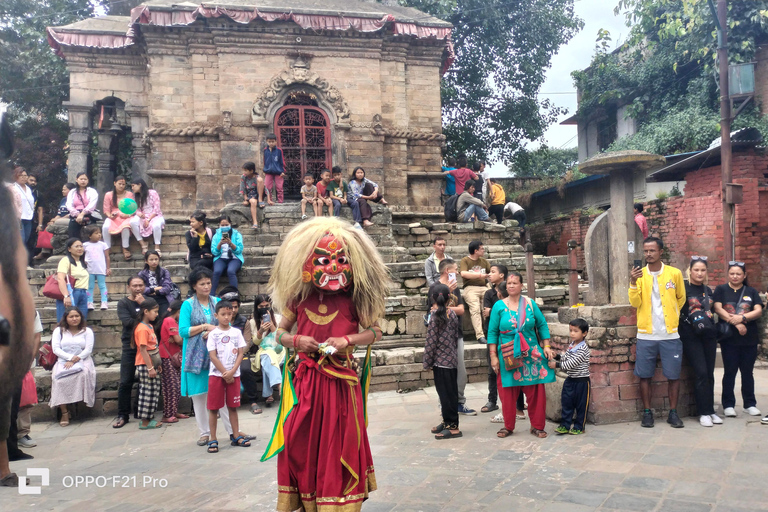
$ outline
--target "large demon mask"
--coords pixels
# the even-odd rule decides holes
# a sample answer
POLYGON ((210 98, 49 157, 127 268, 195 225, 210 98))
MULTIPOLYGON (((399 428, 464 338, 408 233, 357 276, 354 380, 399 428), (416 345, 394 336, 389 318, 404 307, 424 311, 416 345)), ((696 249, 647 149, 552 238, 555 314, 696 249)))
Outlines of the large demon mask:
POLYGON ((349 262, 343 242, 327 232, 320 240, 314 249, 312 254, 305 262, 302 275, 304 282, 312 282, 315 287, 323 291, 334 292, 348 289, 352 282, 352 268, 349 262))

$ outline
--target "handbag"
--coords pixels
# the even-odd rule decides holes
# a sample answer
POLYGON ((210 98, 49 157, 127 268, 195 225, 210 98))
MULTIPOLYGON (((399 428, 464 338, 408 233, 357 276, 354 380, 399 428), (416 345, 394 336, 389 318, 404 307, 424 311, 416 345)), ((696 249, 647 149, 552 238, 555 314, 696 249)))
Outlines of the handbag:
MULTIPOLYGON (((57 278, 58 272, 55 272, 47 278, 42 291, 43 296, 56 300, 63 301, 64 297, 61 293, 58 280, 57 278)), ((71 261, 69 267, 67 274, 68 278, 69 288, 73 288, 75 283, 75 278, 71 274, 71 261)))
POLYGON ((22 382, 22 392, 19 407, 24 407, 36 404, 38 403, 37 391, 34 377, 31 371, 28 371, 25 376, 22 382))
POLYGON ((159 351, 159 347, 152 350, 148 350, 148 354, 151 360, 153 368, 158 369, 162 369, 162 360, 159 351))
MULTIPOLYGON (((501 334, 507 334, 512 333, 512 340, 501 345, 502 358, 507 371, 511 371, 523 366, 523 358, 527 356, 529 348, 524 339, 521 332, 526 320, 527 300, 524 296, 521 296, 518 308, 518 320, 516 329, 508 331, 501 331, 501 334), (515 357, 515 341, 519 335, 521 344, 520 348, 521 356, 515 357)), ((511 312, 509 312, 510 316, 510 321, 512 321, 511 312)))
POLYGON ((36 248, 43 249, 53 249, 52 243, 53 233, 46 231, 39 231, 37 241, 36 248))
POLYGON ((170 361, 174 368, 178 368, 179 369, 181 368, 182 358, 182 353, 183 352, 179 351, 169 356, 170 361))
MULTIPOLYGON (((733 325, 719 319, 717 325, 717 337, 718 341, 724 340, 733 337, 734 333, 733 325)), ((746 286, 742 286, 742 291, 736 303, 736 305, 740 304, 743 298, 746 286)))
MULTIPOLYGON (((717 333, 717 329, 710 312, 702 310, 696 310, 696 311, 689 313, 685 319, 686 322, 692 327, 695 334, 700 337, 705 336, 710 336, 717 333)), ((709 288, 705 286, 705 297, 710 298, 709 288)))
POLYGON ((40 348, 38 354, 38 362, 45 370, 50 371, 52 370, 58 359, 58 356, 53 352, 52 347, 50 343, 44 343, 40 348))

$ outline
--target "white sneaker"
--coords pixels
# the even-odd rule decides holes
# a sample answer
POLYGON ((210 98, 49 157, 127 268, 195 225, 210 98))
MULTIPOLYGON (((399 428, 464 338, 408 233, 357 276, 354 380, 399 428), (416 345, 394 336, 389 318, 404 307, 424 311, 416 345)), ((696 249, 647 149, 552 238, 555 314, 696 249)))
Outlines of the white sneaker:
POLYGON ((108 310, 108 302, 101 302, 100 310, 108 310))
POLYGON ((723 424, 723 420, 717 415, 715 414, 711 414, 710 417, 712 421, 713 424, 723 424))
POLYGON ((302 215, 301 218, 301 220, 303 220, 307 219, 307 215, 302 215))
POLYGON ((768 425, 768 416, 766 416, 761 419, 761 423, 764 424, 768 425))
POLYGON ((713 427, 713 422, 709 415, 703 415, 701 416, 700 417, 700 422, 701 426, 706 427, 713 427))
POLYGON ((749 415, 754 416, 761 416, 762 414, 760 410, 753 406, 751 407, 745 409, 745 410, 749 415))
POLYGON ((90 312, 91 311, 95 309, 94 304, 95 303, 90 302, 88 303, 87 304, 87 308, 90 312))
POLYGON ((724 409, 724 415, 727 417, 736 417, 737 415, 735 410, 733 407, 729 407, 724 409))

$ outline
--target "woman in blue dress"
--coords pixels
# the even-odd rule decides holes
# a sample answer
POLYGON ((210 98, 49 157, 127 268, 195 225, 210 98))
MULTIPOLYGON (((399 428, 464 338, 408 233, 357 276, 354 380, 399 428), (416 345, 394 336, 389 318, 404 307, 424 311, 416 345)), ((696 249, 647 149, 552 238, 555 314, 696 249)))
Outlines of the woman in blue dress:
POLYGON ((507 281, 508 297, 495 303, 491 312, 489 324, 488 341, 491 364, 496 373, 505 426, 497 432, 497 436, 503 438, 513 434, 516 419, 515 408, 518 397, 521 392, 526 395, 531 425, 530 433, 539 438, 546 438, 545 425, 546 397, 544 385, 555 381, 555 372, 548 368, 548 362, 553 356, 549 343, 550 333, 544 316, 534 301, 522 295, 522 275, 516 272, 510 272, 507 281))

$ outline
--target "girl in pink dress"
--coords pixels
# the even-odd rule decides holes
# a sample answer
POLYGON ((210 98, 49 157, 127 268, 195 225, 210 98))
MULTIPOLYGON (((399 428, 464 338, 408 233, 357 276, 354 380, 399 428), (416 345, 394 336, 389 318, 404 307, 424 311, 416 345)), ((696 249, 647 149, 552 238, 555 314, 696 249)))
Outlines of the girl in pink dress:
POLYGON ((132 180, 131 186, 138 208, 136 215, 139 221, 140 232, 142 237, 147 238, 151 235, 154 237, 154 248, 162 258, 160 250, 162 231, 165 226, 165 221, 162 214, 159 195, 154 189, 150 189, 144 180, 139 178, 132 180))
POLYGON ((125 260, 128 261, 132 258, 130 250, 128 249, 130 240, 130 232, 132 232, 141 245, 143 254, 147 251, 148 245, 143 239, 139 227, 139 219, 134 215, 125 215, 120 211, 118 206, 120 200, 127 198, 133 199, 133 193, 126 190, 127 182, 123 176, 117 176, 114 182, 114 186, 112 191, 105 194, 103 202, 103 211, 105 218, 102 230, 103 239, 107 246, 111 248, 111 239, 112 235, 120 234, 122 239, 122 247, 125 260))

